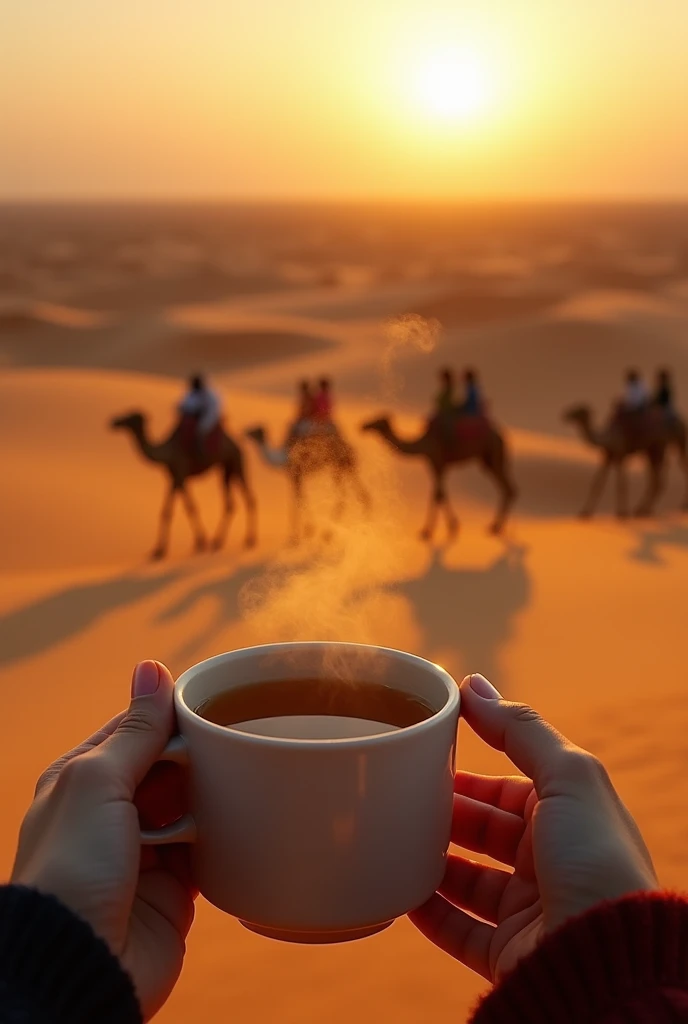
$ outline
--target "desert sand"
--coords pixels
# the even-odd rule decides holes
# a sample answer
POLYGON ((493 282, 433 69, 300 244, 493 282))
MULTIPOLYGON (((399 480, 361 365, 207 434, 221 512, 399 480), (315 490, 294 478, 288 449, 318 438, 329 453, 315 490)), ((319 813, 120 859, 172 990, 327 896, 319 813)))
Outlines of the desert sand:
MULTIPOLYGON (((688 711, 684 695, 685 595, 688 578, 688 518, 677 513, 682 489, 676 466, 656 520, 617 522, 609 494, 596 521, 575 518, 597 458, 560 419, 564 407, 586 399, 604 416, 627 363, 637 363, 647 372, 667 361, 688 394, 688 296, 679 281, 639 291, 623 279, 555 287, 543 272, 525 288, 520 268, 500 301, 476 288, 463 304, 443 278, 389 284, 350 273, 336 282, 265 285, 234 295, 192 296, 151 309, 114 309, 93 287, 90 301, 71 294, 7 309, 0 325, 0 527, 1 807, 0 871, 9 873, 17 830, 38 775, 47 763, 126 705, 132 666, 143 657, 159 658, 177 673, 194 661, 234 646, 292 636, 362 640, 404 647, 443 663, 456 675, 481 670, 509 697, 530 702, 570 737, 600 755, 644 832, 664 885, 685 888, 688 836, 684 821, 688 711), (164 477, 135 454, 128 438, 106 429, 112 415, 143 408, 157 437, 169 429, 183 374, 198 366, 211 372, 226 401, 229 429, 237 436, 261 422, 277 437, 289 422, 296 379, 326 372, 337 381, 338 419, 360 453, 363 476, 375 499, 369 522, 350 514, 329 549, 317 538, 296 551, 286 550, 289 484, 246 443, 248 467, 259 500, 259 545, 243 551, 241 508, 224 553, 190 556, 191 534, 178 509, 170 559, 149 564, 164 477), (410 437, 421 429, 437 366, 447 363, 479 365, 496 416, 506 428, 521 496, 504 538, 487 536, 494 489, 474 467, 452 472, 452 497, 463 522, 460 537, 450 546, 418 540, 430 483, 422 463, 399 457, 358 427, 376 413, 394 410, 399 431, 410 437), (436 350, 428 354, 391 339, 386 319, 411 309, 443 324, 436 350)), ((405 920, 367 941, 326 948, 289 947, 251 934, 200 899, 182 980, 158 1019, 164 1024, 227 1020, 311 1024, 386 1020, 409 1024, 445 1019, 462 1021, 485 984, 431 946, 405 920)), ((463 769, 501 771, 505 759, 481 746, 462 726, 458 757, 463 769)), ((193 484, 209 529, 221 511, 216 480, 193 484)), ((326 487, 313 498, 321 515, 330 504, 326 487)))

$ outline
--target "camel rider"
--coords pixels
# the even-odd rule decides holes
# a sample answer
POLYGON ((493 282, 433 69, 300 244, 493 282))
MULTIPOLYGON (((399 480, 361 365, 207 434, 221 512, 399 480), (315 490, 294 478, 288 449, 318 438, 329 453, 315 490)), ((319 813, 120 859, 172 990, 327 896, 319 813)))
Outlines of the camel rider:
POLYGON ((653 400, 655 406, 660 409, 665 418, 669 420, 675 416, 674 399, 674 388, 672 376, 669 370, 663 369, 657 373, 656 387, 653 400))
POLYGON ((314 398, 314 418, 321 423, 327 422, 331 422, 333 406, 331 386, 330 380, 326 378, 321 378, 318 383, 318 390, 314 398))
POLYGON ((317 433, 332 433, 336 430, 333 420, 333 402, 331 381, 327 378, 321 378, 318 383, 318 390, 314 397, 314 404, 313 419, 317 433))
POLYGON ((298 401, 297 418, 297 422, 309 421, 313 418, 315 411, 315 403, 310 382, 307 380, 302 380, 299 385, 298 401))
POLYGON ((626 382, 625 389, 622 401, 622 411, 629 413, 637 413, 645 410, 650 403, 650 394, 648 389, 639 372, 635 369, 630 369, 626 375, 626 382))
POLYGON ((466 369, 464 373, 465 394, 463 404, 461 410, 464 415, 471 416, 479 416, 483 414, 484 410, 484 405, 476 371, 472 369, 466 369))
POLYGON ((287 435, 287 445, 296 438, 306 436, 313 431, 314 425, 315 403, 310 382, 304 379, 298 384, 296 415, 287 435))
POLYGON ((289 426, 283 447, 263 449, 268 460, 273 466, 285 466, 288 461, 290 448, 296 441, 313 437, 318 434, 334 432, 336 428, 331 419, 331 393, 329 380, 325 379, 319 381, 319 391, 314 394, 309 380, 303 379, 298 383, 296 416, 289 426))
POLYGON ((194 425, 193 443, 196 455, 204 455, 207 444, 207 440, 220 423, 222 412, 222 407, 220 399, 216 392, 209 388, 201 375, 195 375, 189 379, 189 389, 179 405, 178 410, 182 417, 193 421, 194 425))
POLYGON ((647 414, 651 407, 651 396, 648 388, 637 369, 631 367, 626 374, 624 392, 613 414, 612 421, 625 435, 628 444, 638 444, 647 426, 647 414))
POLYGON ((438 418, 449 417, 456 411, 455 406, 456 405, 454 392, 455 384, 453 371, 449 368, 443 368, 439 373, 440 385, 440 389, 435 400, 435 407, 438 418))
POLYGON ((440 388, 435 399, 435 412, 431 424, 435 425, 439 432, 444 444, 451 445, 455 439, 456 430, 457 406, 455 396, 455 381, 454 374, 451 368, 445 367, 439 371, 440 388))

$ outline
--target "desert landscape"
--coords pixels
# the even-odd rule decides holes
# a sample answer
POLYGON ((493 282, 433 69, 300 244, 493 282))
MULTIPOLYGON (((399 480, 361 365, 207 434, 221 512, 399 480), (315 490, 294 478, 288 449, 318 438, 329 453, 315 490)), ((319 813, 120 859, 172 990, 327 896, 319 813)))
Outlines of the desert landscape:
MULTIPOLYGON (((142 658, 159 658, 177 674, 197 660, 234 647, 286 639, 347 639, 401 647, 443 664, 458 680, 468 671, 482 671, 509 697, 531 703, 563 732, 601 757, 644 833, 664 886, 684 888, 688 843, 686 803, 685 594, 688 581, 688 514, 680 513, 684 483, 677 460, 671 460, 668 486, 654 519, 615 519, 611 483, 597 519, 577 518, 600 456, 562 419, 565 408, 584 402, 604 421, 631 365, 651 379, 660 365, 674 371, 680 408, 688 412, 688 207, 664 205, 419 205, 11 205, 0 207, 0 663, 4 712, 0 721, 3 878, 10 871, 17 830, 42 768, 127 704, 132 666, 142 658), (150 562, 165 483, 159 468, 145 463, 128 438, 107 428, 112 417, 141 409, 154 439, 169 433, 188 373, 205 372, 224 398, 227 429, 242 445, 258 503, 258 544, 244 550, 245 513, 240 501, 225 550, 192 555, 192 534, 179 507, 167 560, 150 562), (508 439, 520 499, 502 537, 488 535, 497 491, 475 466, 451 470, 451 499, 462 521, 459 536, 447 544, 441 527, 430 545, 418 539, 432 484, 422 460, 401 457, 360 425, 386 413, 404 438, 421 434, 443 365, 478 368, 492 412, 508 439), (285 471, 265 465, 244 431, 259 424, 280 439, 294 415, 296 383, 325 374, 334 380, 336 420, 359 455, 362 478, 373 499, 369 517, 351 501, 340 524, 331 522, 332 488, 326 476, 309 489, 315 534, 297 547, 288 546, 291 491, 285 471)), ((200 899, 182 980, 158 1018, 164 1024, 232 1019, 301 1024, 388 1020, 404 1024, 465 1017, 484 983, 430 945, 404 919, 375 937, 347 945, 307 948, 260 939, 200 899)), ((461 727, 458 760, 465 769, 500 772, 505 764, 461 727)), ((192 483, 206 529, 214 530, 222 507, 215 477, 192 483)), ((631 471, 632 494, 639 497, 645 470, 640 462, 631 471)))

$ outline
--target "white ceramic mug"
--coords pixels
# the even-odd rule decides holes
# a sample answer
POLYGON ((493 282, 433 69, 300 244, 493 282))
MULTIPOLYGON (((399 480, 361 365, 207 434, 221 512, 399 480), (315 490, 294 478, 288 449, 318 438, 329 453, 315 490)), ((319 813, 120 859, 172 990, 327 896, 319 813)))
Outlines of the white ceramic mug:
POLYGON ((261 934, 297 942, 333 942, 369 935, 426 901, 442 882, 450 836, 459 697, 457 684, 441 667, 404 652, 352 644, 294 643, 262 646, 223 654, 191 667, 176 682, 175 699, 179 736, 171 741, 162 758, 188 765, 191 813, 169 827, 141 833, 144 844, 193 842, 194 871, 199 890, 209 901, 261 934), (271 736, 269 723, 224 727, 203 719, 193 711, 206 699, 233 687, 295 678, 373 680, 421 698, 435 713, 429 718, 404 729, 354 719, 284 719, 271 736))

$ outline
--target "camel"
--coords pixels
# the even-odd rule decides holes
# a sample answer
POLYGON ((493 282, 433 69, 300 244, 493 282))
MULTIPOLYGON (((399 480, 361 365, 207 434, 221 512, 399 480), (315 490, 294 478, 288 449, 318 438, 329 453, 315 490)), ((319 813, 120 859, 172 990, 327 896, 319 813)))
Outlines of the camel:
POLYGON ((677 448, 686 476, 687 488, 683 508, 688 510, 688 433, 685 422, 678 416, 667 419, 658 409, 654 415, 648 414, 636 437, 631 436, 614 417, 604 429, 597 429, 594 424, 592 410, 585 404, 568 409, 564 414, 564 420, 575 425, 587 443, 602 451, 603 461, 593 479, 587 499, 580 514, 582 518, 590 518, 594 513, 602 495, 609 471, 615 467, 617 482, 617 514, 621 519, 628 516, 628 498, 625 465, 628 458, 635 454, 644 455, 648 465, 648 481, 646 491, 635 511, 635 516, 644 517, 652 514, 665 482, 665 466, 667 450, 672 447, 677 448))
MULTIPOLYGON (((350 483, 364 511, 370 508, 370 497, 359 477, 357 457, 354 448, 336 431, 294 438, 287 443, 284 448, 274 448, 270 445, 266 429, 261 425, 246 431, 246 436, 256 443, 265 461, 272 466, 285 468, 291 483, 293 496, 290 543, 296 545, 300 541, 303 515, 305 508, 304 479, 323 470, 330 470, 338 497, 333 512, 333 519, 339 519, 344 511, 345 499, 345 484, 350 483)), ((313 526, 308 524, 303 532, 307 536, 313 533, 313 526)))
POLYGON ((220 468, 224 503, 222 519, 210 546, 215 551, 223 547, 234 510, 232 485, 235 481, 242 491, 247 513, 246 547, 252 547, 256 542, 256 505, 255 498, 246 478, 242 451, 234 440, 222 431, 216 454, 194 465, 181 438, 180 424, 176 427, 168 438, 160 444, 152 444, 147 435, 147 424, 145 415, 139 411, 111 420, 111 429, 130 431, 138 449, 146 460, 163 466, 169 473, 169 489, 161 509, 158 539, 151 556, 155 561, 164 558, 167 552, 174 506, 177 495, 181 496, 194 534, 196 552, 204 551, 208 545, 197 508, 186 485, 189 477, 201 475, 216 467, 220 468))
POLYGON ((476 431, 473 436, 457 437, 453 446, 448 446, 437 424, 431 423, 424 434, 414 440, 403 440, 397 436, 388 417, 382 417, 362 425, 362 430, 377 432, 396 450, 404 456, 419 456, 427 460, 434 482, 426 521, 420 535, 423 540, 431 540, 434 535, 439 511, 444 510, 448 533, 452 539, 459 530, 459 521, 449 501, 445 485, 446 469, 455 464, 476 461, 493 477, 500 491, 501 499, 495 518, 490 527, 490 532, 497 534, 502 532, 510 510, 517 496, 517 490, 511 476, 509 455, 505 439, 496 427, 488 422, 485 430, 476 431))

